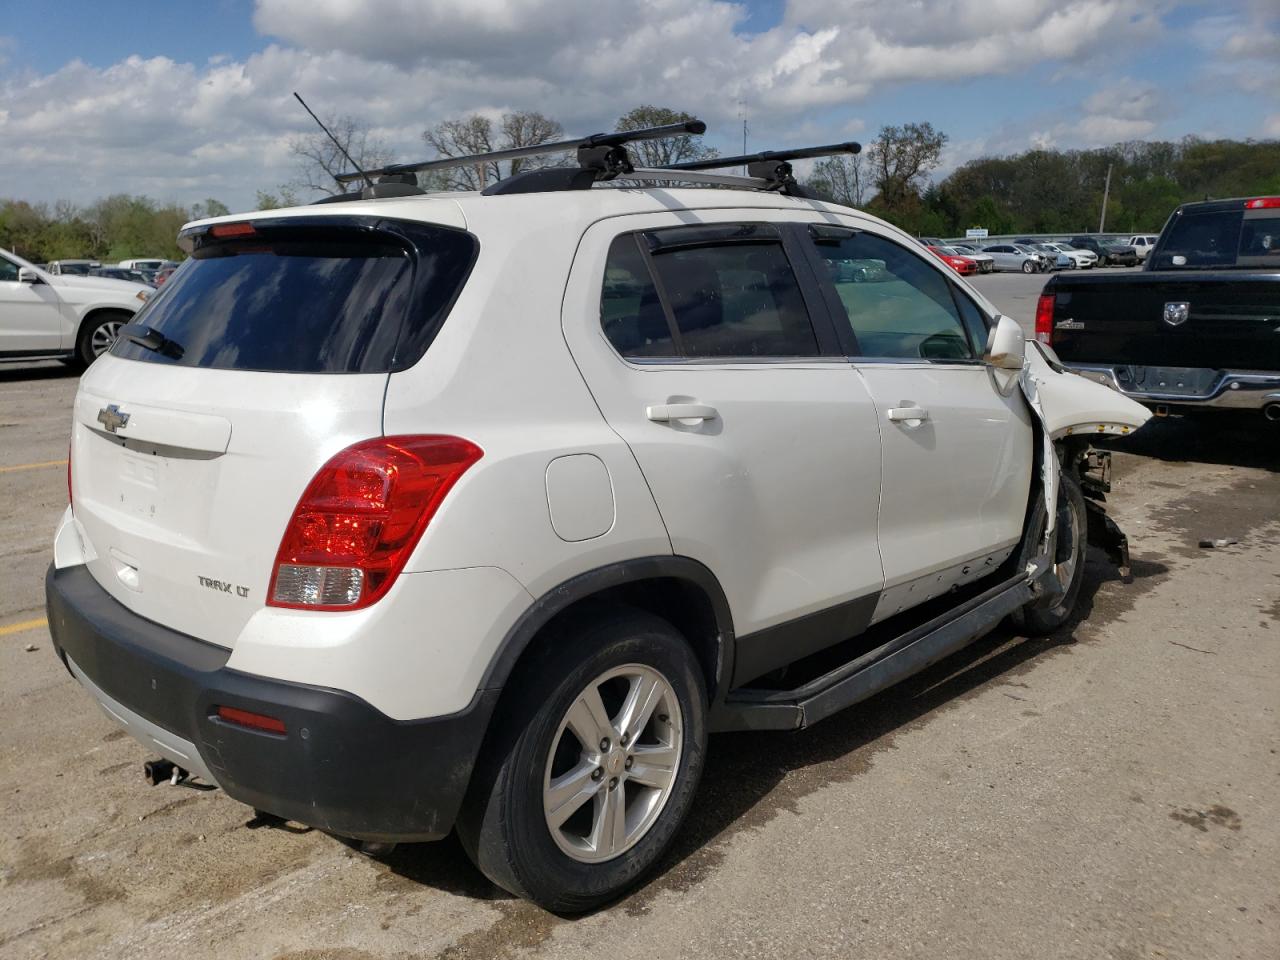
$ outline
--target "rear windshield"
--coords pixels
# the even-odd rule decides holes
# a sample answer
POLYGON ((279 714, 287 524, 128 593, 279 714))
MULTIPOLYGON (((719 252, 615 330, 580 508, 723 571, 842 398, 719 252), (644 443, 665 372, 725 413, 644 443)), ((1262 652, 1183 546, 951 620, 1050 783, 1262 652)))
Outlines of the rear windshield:
POLYGON ((196 242, 192 255, 132 321, 156 333, 149 346, 121 337, 111 349, 116 357, 188 367, 298 373, 382 373, 405 368, 419 359, 466 279, 477 248, 474 237, 459 230, 398 223, 393 231, 362 229, 356 224, 340 227, 277 223, 252 236, 221 242, 196 242))
POLYGON ((1152 258, 1153 269, 1204 269, 1242 267, 1272 264, 1280 266, 1280 210, 1247 211, 1241 210, 1219 210, 1200 213, 1184 213, 1174 218, 1152 258))

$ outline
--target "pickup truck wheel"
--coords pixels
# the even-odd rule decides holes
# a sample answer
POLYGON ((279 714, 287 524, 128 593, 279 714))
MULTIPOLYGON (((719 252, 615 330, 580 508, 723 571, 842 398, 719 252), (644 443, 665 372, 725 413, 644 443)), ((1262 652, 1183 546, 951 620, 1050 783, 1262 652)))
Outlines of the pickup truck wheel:
POLYGON ((80 365, 86 367, 98 357, 107 351, 114 342, 121 328, 129 322, 130 316, 123 312, 102 312, 92 316, 82 325, 77 339, 76 358, 80 365))
POLYGON ((1032 260, 1024 260, 1021 269, 1024 274, 1031 274, 1036 272, 1036 266, 1032 260))
POLYGON ((706 692, 697 659, 683 637, 667 622, 645 612, 628 609, 590 621, 550 647, 555 650, 518 679, 516 709, 504 711, 509 727, 488 740, 457 827, 464 848, 482 872, 502 888, 556 912, 582 912, 614 899, 646 874, 664 853, 688 810, 702 771, 706 738, 706 692))
POLYGON ((1087 544, 1087 514, 1083 495, 1078 482, 1074 476, 1063 472, 1060 478, 1056 523, 1057 527, 1055 571, 1065 591, 1056 603, 1034 601, 1014 614, 1014 623, 1026 634, 1036 636, 1050 634, 1062 627, 1070 618, 1076 605, 1083 582, 1087 544))

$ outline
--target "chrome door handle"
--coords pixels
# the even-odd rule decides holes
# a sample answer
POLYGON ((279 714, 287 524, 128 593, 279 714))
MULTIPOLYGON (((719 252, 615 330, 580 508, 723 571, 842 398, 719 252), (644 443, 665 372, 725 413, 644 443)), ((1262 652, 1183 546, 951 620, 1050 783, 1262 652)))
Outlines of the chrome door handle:
POLYGON ((651 405, 646 407, 646 417, 653 422, 665 423, 674 420, 710 420, 718 417, 718 411, 713 407, 706 405, 689 403, 651 405))
POLYGON ((906 406, 908 407, 889 408, 887 412, 887 419, 892 422, 925 421, 929 420, 929 413, 926 409, 916 406, 906 406))

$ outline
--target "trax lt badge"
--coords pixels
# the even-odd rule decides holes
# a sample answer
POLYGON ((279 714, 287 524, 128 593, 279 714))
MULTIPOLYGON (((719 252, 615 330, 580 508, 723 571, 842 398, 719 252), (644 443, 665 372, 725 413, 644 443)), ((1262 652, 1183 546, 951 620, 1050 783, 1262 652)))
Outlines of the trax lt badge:
POLYGON ((96 420, 103 425, 108 432, 114 434, 117 430, 126 426, 130 418, 130 414, 121 412, 117 404, 109 404, 98 412, 96 420))
POLYGON ((1189 310, 1190 306, 1189 302, 1165 302, 1163 310, 1163 318, 1166 323, 1172 326, 1178 326, 1186 322, 1189 317, 1189 310))

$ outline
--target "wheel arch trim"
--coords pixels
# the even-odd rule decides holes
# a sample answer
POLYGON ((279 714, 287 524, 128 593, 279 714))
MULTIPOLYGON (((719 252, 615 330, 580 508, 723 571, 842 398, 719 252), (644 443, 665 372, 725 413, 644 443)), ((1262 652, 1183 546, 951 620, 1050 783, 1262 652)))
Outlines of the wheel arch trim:
POLYGON ((531 604, 507 632, 490 661, 482 678, 480 690, 504 689, 521 657, 542 629, 556 617, 575 604, 614 588, 656 580, 678 580, 702 593, 710 606, 716 629, 715 675, 710 678, 713 703, 723 698, 732 680, 735 639, 730 608, 724 590, 711 570, 698 561, 683 556, 655 555, 616 562, 581 573, 546 591, 531 604))

